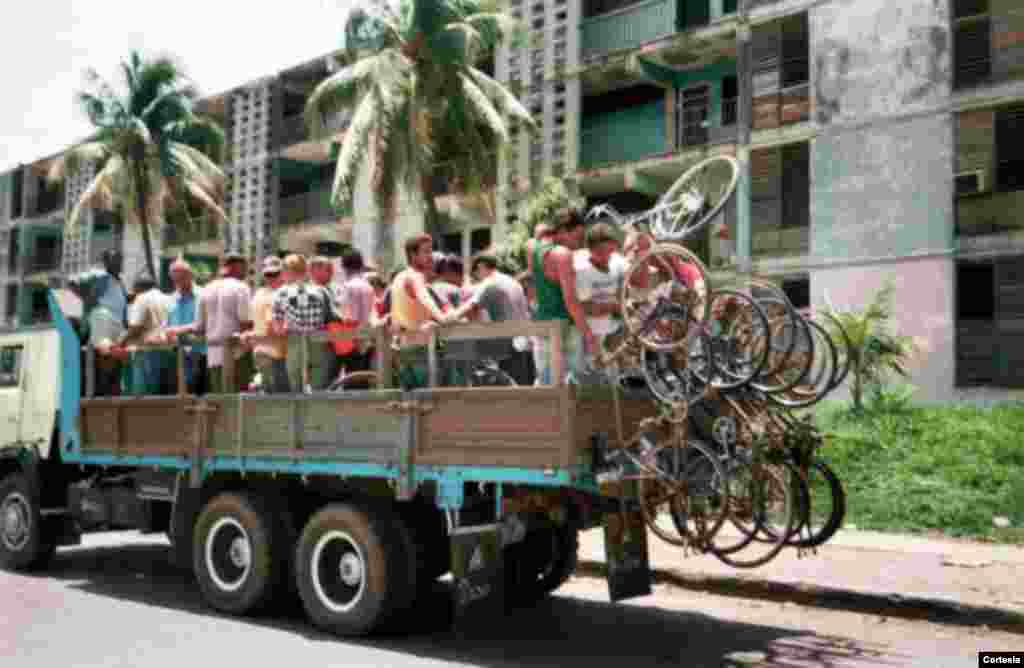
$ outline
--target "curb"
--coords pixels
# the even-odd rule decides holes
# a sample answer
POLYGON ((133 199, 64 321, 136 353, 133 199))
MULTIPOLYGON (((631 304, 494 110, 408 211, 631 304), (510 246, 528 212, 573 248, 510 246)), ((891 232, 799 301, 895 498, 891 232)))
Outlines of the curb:
MULTIPOLYGON (((652 579, 654 583, 671 585, 685 589, 732 597, 754 598, 795 603, 810 606, 868 613, 897 618, 924 620, 966 626, 983 626, 1024 636, 1024 614, 998 607, 966 604, 950 599, 920 595, 845 589, 808 583, 786 582, 729 576, 715 576, 687 574, 672 570, 652 568, 652 579)), ((605 562, 580 559, 575 575, 604 578, 608 572, 605 562)))

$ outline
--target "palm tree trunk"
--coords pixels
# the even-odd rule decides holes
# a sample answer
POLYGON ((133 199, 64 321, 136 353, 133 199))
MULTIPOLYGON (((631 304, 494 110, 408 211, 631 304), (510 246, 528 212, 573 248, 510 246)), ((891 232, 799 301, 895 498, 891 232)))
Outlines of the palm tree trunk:
POLYGON ((151 239, 151 234, 149 222, 148 195, 145 177, 145 168, 140 160, 135 160, 136 204, 138 210, 141 229, 143 249, 146 263, 146 267, 151 277, 159 283, 159 278, 155 268, 151 239))
POLYGON ((424 229, 436 242, 439 241, 442 233, 440 222, 440 215, 435 202, 436 194, 433 184, 433 179, 431 175, 422 175, 420 178, 420 188, 424 201, 423 216, 424 214, 424 229))

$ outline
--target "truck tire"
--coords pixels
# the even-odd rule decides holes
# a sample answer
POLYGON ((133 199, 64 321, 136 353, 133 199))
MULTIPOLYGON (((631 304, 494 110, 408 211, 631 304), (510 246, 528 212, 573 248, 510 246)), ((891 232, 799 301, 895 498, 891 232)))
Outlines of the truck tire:
POLYGON ((280 522, 263 500, 253 494, 226 492, 216 496, 207 503, 199 515, 194 528, 193 549, 193 567, 196 579, 205 601, 219 611, 239 615, 257 611, 264 606, 282 589, 288 569, 286 538, 280 522))
POLYGON ((29 570, 39 568, 47 564, 54 555, 56 548, 56 537, 42 521, 38 500, 33 493, 26 477, 21 473, 8 475, 0 481, 0 568, 11 570, 29 570))
POLYGON ((574 526, 564 525, 535 530, 528 533, 522 542, 506 547, 506 589, 510 602, 516 605, 529 605, 537 602, 563 585, 576 570, 579 544, 577 531, 574 526))
POLYGON ((415 568, 407 534, 403 534, 397 516, 387 508, 364 509, 348 504, 337 503, 326 506, 311 517, 299 538, 294 559, 296 584, 307 615, 317 627, 340 636, 360 636, 372 632, 401 614, 415 595, 415 568))

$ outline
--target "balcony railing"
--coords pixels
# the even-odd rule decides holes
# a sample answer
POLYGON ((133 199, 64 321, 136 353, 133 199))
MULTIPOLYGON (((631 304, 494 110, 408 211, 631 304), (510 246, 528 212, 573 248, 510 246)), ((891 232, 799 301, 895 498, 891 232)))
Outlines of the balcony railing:
POLYGON ((668 0, 647 0, 610 13, 586 19, 582 22, 581 47, 581 57, 584 62, 598 58, 607 53, 633 48, 672 34, 676 31, 676 2, 668 0))
POLYGON ((336 219, 351 214, 351 207, 337 212, 331 204, 331 194, 330 189, 321 189, 280 199, 279 204, 279 219, 281 226, 294 225, 309 222, 324 222, 336 219))
MULTIPOLYGON (((310 140, 310 135, 302 113, 283 118, 281 134, 278 144, 279 147, 284 147, 310 140)), ((344 129, 350 122, 354 112, 348 109, 328 117, 325 125, 328 132, 336 132, 344 129)))

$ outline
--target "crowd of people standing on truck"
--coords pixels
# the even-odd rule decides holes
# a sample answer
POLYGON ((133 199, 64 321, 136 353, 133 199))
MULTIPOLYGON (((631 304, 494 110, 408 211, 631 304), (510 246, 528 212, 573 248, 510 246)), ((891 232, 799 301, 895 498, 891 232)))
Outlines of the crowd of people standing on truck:
MULTIPOLYGON (((440 352, 439 385, 465 385, 472 364, 488 358, 519 385, 587 382, 605 339, 621 329, 619 294, 627 273, 626 256, 649 249, 651 238, 635 232, 623 241, 617 227, 601 221, 586 227, 580 210, 566 209, 549 224, 540 224, 527 244, 527 269, 516 277, 504 271, 496 257, 486 252, 471 258, 468 279, 461 257, 434 252, 434 239, 423 233, 404 243, 406 265, 385 281, 354 249, 342 257, 343 276, 336 276, 332 259, 294 254, 263 259, 258 287, 251 281, 246 256, 229 252, 223 256, 219 275, 200 289, 190 264, 180 257, 169 266, 174 292, 162 293, 152 275, 142 272, 127 289, 121 276, 122 260, 118 251, 105 252, 101 267, 71 279, 70 288, 82 297, 86 311, 79 328, 84 340, 95 349, 95 395, 164 395, 177 393, 177 355, 172 349, 134 349, 137 344, 182 344, 185 352, 185 381, 191 394, 245 392, 255 387, 270 393, 324 391, 336 385, 339 376, 375 368, 375 340, 304 341, 297 334, 385 327, 397 357, 397 382, 406 389, 428 386, 428 345, 433 330, 460 322, 553 321, 560 323, 564 378, 553 378, 551 338, 522 336, 445 342, 440 352)), ((648 272, 633 272, 634 280, 644 280, 648 272)), ((701 278, 683 273, 688 283, 701 278)))

